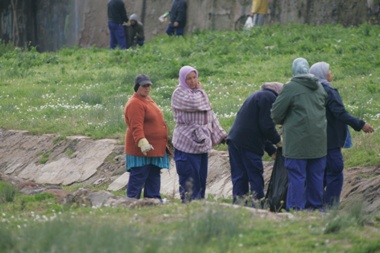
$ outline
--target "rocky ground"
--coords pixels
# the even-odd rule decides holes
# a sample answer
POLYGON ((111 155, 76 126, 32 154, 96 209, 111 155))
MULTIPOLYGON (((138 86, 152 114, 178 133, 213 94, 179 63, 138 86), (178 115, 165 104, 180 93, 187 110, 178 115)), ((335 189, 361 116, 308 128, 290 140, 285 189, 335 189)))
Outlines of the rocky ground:
MULTIPOLYGON (((80 204, 90 204, 94 206, 123 204, 129 206, 134 206, 144 203, 114 197, 112 192, 124 189, 128 182, 129 174, 125 172, 125 159, 122 146, 115 140, 110 139, 94 140, 81 136, 62 137, 58 135, 50 134, 39 136, 33 135, 25 131, 18 131, 0 130, 0 180, 10 181, 18 187, 22 193, 31 194, 42 192, 49 192, 57 196, 57 200, 63 202, 76 202, 80 204), (74 185, 82 188, 74 193, 66 192, 61 186, 74 185), (90 190, 94 186, 106 186, 107 190, 101 191, 90 190)), ((354 202, 363 202, 368 213, 375 213, 380 211, 380 165, 369 167, 363 167, 345 168, 345 180, 342 195, 342 207, 348 206, 354 202)), ((209 169, 206 194, 218 198, 224 197, 230 198, 232 185, 230 178, 230 171, 227 152, 213 150, 209 155, 209 169)), ((178 179, 173 161, 169 170, 163 170, 161 191, 164 196, 178 198, 178 179)), ((267 186, 272 170, 273 162, 265 162, 264 177, 267 186)), ((157 204, 148 202, 143 204, 157 204)))

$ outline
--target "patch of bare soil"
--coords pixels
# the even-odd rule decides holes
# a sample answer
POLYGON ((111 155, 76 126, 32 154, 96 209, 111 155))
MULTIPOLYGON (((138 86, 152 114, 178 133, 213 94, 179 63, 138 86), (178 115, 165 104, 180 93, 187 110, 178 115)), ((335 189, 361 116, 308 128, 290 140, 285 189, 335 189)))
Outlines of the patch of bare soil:
MULTIPOLYGON (((63 201, 69 193, 61 191, 63 185, 79 185, 84 188, 104 185, 108 187, 107 191, 111 192, 124 189, 128 182, 129 175, 125 170, 125 158, 122 145, 118 144, 116 140, 107 139, 99 140, 94 140, 81 136, 74 136, 63 138, 59 135, 49 134, 37 136, 25 131, 0 130, 0 180, 7 180, 17 185, 23 193, 30 194, 46 191, 50 192, 63 201)), ((344 186, 341 198, 342 206, 348 206, 354 202, 363 202, 368 213, 375 213, 380 211, 380 164, 379 166, 346 168, 344 186)), ((219 198, 231 198, 232 186, 230 175, 228 152, 212 150, 209 154, 209 169, 206 194, 219 198)), ((163 170, 162 174, 161 193, 167 196, 178 198, 178 179, 174 163, 172 160, 171 168, 163 170)), ((272 170, 273 162, 264 162, 264 178, 267 186, 272 170)))

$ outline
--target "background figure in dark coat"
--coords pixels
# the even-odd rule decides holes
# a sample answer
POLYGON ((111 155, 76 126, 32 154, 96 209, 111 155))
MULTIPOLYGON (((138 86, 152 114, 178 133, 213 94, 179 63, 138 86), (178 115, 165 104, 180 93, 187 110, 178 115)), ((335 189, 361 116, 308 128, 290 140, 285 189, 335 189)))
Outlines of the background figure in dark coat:
POLYGON ((173 0, 170 12, 169 11, 170 18, 170 22, 167 27, 166 32, 169 35, 184 35, 184 28, 186 24, 186 18, 187 4, 185 0, 173 0))
POLYGON ((281 139, 275 127, 275 124, 271 118, 270 112, 272 105, 283 88, 283 83, 273 82, 271 83, 264 83, 261 90, 254 93, 246 99, 242 106, 237 114, 235 121, 228 135, 227 139, 231 170, 231 176, 233 187, 233 202, 238 204, 242 202, 246 205, 249 192, 251 191, 254 199, 259 200, 264 197, 264 185, 262 157, 265 150, 271 158, 275 158, 276 149, 273 145, 281 146, 281 139))
POLYGON ((349 131, 347 125, 351 126, 354 130, 358 131, 362 130, 366 133, 370 133, 374 131, 373 127, 364 121, 353 116, 346 111, 338 90, 331 87, 332 74, 329 68, 329 64, 325 62, 317 62, 310 69, 310 73, 316 76, 320 81, 328 96, 326 108, 327 128, 327 141, 328 147, 327 154, 326 167, 324 177, 324 203, 329 206, 334 205, 339 205, 341 192, 343 185, 343 174, 344 164, 341 149, 344 145, 346 140, 349 135, 349 131))
POLYGON ((136 14, 132 14, 130 17, 129 25, 126 26, 127 42, 127 48, 132 47, 136 47, 136 45, 143 46, 144 44, 144 40, 145 40, 143 24, 142 23, 138 21, 138 18, 136 14))
POLYGON ((127 13, 125 7, 124 2, 120 0, 110 0, 107 5, 108 25, 110 33, 110 48, 115 50, 116 46, 119 46, 121 50, 122 49, 126 49, 127 48, 127 44, 125 32, 124 28, 123 23, 128 21, 127 13))

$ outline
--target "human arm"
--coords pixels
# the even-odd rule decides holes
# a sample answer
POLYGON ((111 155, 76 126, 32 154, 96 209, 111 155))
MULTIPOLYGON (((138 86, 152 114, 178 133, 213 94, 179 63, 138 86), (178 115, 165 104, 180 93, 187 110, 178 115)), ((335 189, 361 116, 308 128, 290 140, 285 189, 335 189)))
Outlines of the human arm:
POLYGON ((292 99, 292 92, 289 87, 285 85, 283 90, 282 91, 277 97, 275 101, 272 106, 271 113, 271 117, 277 125, 278 124, 283 124, 287 115, 287 113, 291 105, 292 99))

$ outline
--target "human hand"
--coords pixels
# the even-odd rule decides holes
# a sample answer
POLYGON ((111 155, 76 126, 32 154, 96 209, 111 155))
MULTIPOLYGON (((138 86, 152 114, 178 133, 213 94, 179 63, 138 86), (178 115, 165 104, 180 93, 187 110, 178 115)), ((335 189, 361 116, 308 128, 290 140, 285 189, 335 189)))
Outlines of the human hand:
POLYGON ((138 147, 140 147, 142 153, 146 156, 149 151, 154 150, 153 146, 150 144, 149 143, 147 139, 145 138, 141 138, 143 139, 140 139, 138 143, 138 147))
POLYGON ((202 87, 202 85, 199 81, 196 87, 197 89, 201 89, 202 87))
POLYGON ((271 157, 273 160, 276 160, 276 152, 272 154, 271 157))
POLYGON ((279 141, 276 145, 276 147, 281 148, 282 146, 282 141, 279 141))
POLYGON ((173 27, 178 27, 179 25, 179 24, 176 20, 173 24, 173 27))
POLYGON ((220 143, 221 144, 227 144, 227 138, 223 138, 220 143))
POLYGON ((146 156, 149 151, 154 150, 153 146, 151 144, 147 144, 149 145, 146 145, 142 147, 141 148, 141 152, 146 156))
POLYGON ((363 132, 367 133, 371 133, 374 132, 374 129, 370 124, 366 123, 365 124, 362 129, 363 131, 363 132))

